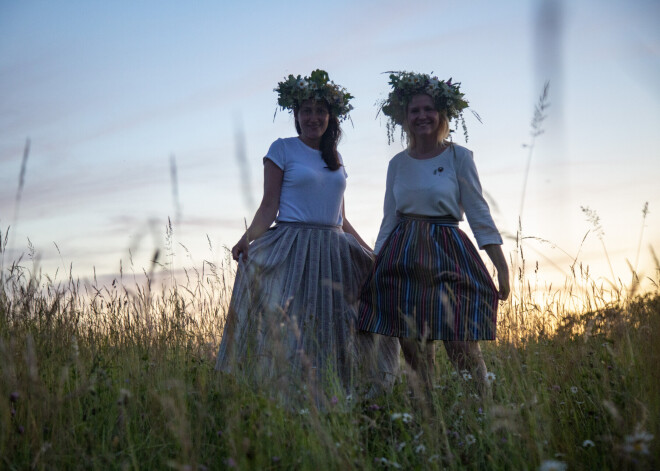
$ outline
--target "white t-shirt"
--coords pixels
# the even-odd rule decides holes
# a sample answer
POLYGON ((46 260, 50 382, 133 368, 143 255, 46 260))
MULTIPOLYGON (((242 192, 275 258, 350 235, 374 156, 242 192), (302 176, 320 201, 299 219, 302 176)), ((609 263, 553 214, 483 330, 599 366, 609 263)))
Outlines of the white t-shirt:
POLYGON ((452 216, 460 221, 465 213, 471 229, 480 248, 489 244, 502 244, 502 239, 494 223, 487 203, 482 194, 482 190, 472 152, 464 147, 454 144, 435 157, 422 160, 410 157, 407 151, 400 152, 391 159, 388 167, 384 208, 384 215, 375 247, 376 254, 398 222, 396 212, 407 213, 429 216, 452 216))
POLYGON ((284 172, 277 220, 285 222, 302 222, 329 225, 342 225, 342 205, 347 175, 343 166, 335 171, 330 170, 323 159, 320 150, 316 150, 306 145, 297 137, 278 139, 272 143, 264 159, 269 159, 284 172))

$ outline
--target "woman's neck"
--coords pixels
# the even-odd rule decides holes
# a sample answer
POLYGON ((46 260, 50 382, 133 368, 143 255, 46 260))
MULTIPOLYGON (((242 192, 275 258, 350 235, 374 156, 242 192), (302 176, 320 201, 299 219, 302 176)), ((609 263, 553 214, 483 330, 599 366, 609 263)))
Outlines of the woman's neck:
POLYGON ((443 142, 439 142, 434 138, 432 139, 420 139, 416 140, 415 146, 410 149, 409 153, 412 157, 417 158, 428 158, 436 156, 440 153, 446 148, 446 144, 443 142))

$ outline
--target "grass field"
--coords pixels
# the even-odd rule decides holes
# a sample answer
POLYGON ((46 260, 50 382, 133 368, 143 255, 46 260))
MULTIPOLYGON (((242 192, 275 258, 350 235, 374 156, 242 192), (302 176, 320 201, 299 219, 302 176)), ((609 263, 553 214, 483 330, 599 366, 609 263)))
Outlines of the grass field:
POLYGON ((579 270, 560 289, 532 289, 522 264, 514 268, 514 289, 509 301, 501 305, 497 342, 481 343, 489 370, 493 373, 494 401, 481 401, 470 378, 452 369, 443 350, 439 348, 432 411, 421 407, 409 393, 409 377, 404 374, 391 393, 365 401, 351 397, 332 397, 330 410, 320 412, 310 403, 286 408, 269 399, 271 391, 256 391, 214 371, 214 362, 231 288, 231 263, 224 268, 208 265, 205 273, 193 271, 194 281, 157 290, 119 279, 107 286, 88 287, 76 281, 57 282, 39 273, 38 262, 29 258, 3 266, 0 289, 0 468, 5 469, 384 469, 582 469, 586 470, 653 469, 660 468, 660 341, 660 295, 657 271, 651 279, 651 289, 641 296, 633 289, 598 283, 579 270))

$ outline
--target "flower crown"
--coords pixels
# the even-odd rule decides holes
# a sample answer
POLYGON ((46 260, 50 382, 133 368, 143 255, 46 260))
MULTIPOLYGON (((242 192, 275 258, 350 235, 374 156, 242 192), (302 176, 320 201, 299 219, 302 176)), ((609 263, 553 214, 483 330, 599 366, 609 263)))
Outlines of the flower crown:
POLYGON ((348 114, 354 107, 348 103, 354 97, 344 88, 329 80, 328 73, 322 69, 318 69, 313 71, 309 77, 294 76, 290 74, 286 80, 278 83, 278 87, 273 90, 278 92, 278 104, 282 110, 287 109, 291 111, 300 106, 303 101, 309 99, 320 100, 324 100, 329 104, 331 113, 342 121, 348 117, 348 114))
MULTIPOLYGON (((464 95, 460 90, 460 83, 452 83, 452 78, 446 81, 424 74, 400 71, 398 72, 389 72, 389 84, 393 87, 387 98, 380 103, 380 110, 389 118, 387 123, 388 143, 393 142, 394 131, 397 125, 401 126, 403 136, 403 126, 408 104, 414 95, 425 94, 431 96, 437 109, 445 112, 449 122, 453 119, 457 121, 456 128, 460 122, 467 142, 467 129, 462 111, 468 108, 468 102, 464 99, 464 95)), ((480 121, 478 114, 474 113, 480 121)))

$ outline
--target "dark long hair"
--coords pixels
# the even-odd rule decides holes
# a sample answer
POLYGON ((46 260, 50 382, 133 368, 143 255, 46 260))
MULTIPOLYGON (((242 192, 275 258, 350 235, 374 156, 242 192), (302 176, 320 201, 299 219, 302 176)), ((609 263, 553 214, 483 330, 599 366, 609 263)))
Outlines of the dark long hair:
MULTIPOLYGON (((329 169, 336 172, 342 165, 340 161, 337 146, 342 134, 338 118, 331 113, 330 106, 324 101, 330 114, 329 117, 328 126, 321 138, 320 149, 323 159, 329 169)), ((294 108, 294 119, 296 130, 299 136, 301 133, 301 129, 297 120, 298 112, 298 108, 294 108)))

